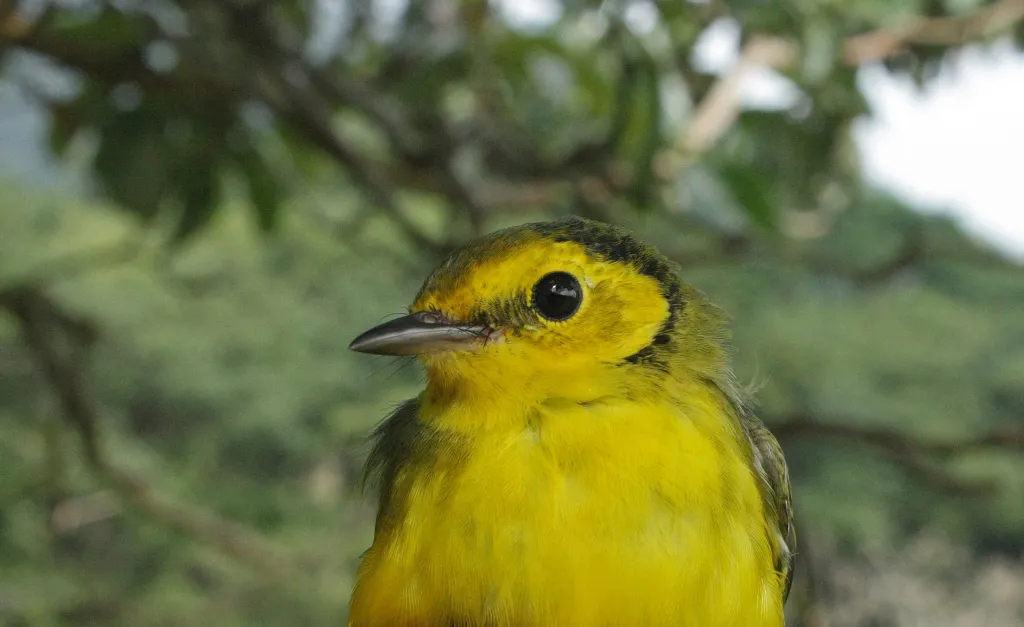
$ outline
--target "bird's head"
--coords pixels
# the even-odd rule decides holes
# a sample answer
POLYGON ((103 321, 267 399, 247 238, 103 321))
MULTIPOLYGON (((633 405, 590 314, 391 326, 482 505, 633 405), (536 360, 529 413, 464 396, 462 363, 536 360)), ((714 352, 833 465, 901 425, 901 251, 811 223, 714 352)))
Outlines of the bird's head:
POLYGON ((622 229, 578 217, 549 222, 528 224, 499 231, 453 252, 427 279, 406 315, 371 329, 352 342, 352 350, 385 355, 419 355, 428 372, 428 386, 514 393, 526 400, 560 397, 581 401, 628 391, 629 386, 691 371, 695 376, 718 377, 725 368, 723 315, 696 290, 681 282, 669 260, 622 229))

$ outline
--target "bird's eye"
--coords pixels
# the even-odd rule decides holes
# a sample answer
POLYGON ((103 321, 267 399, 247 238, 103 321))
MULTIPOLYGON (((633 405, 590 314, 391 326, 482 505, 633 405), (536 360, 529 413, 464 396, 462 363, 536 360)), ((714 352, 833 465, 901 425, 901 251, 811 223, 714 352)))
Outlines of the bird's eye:
POLYGON ((543 317, 553 321, 563 321, 573 316, 580 307, 583 295, 580 284, 573 275, 565 272, 552 272, 542 277, 534 286, 532 304, 535 310, 543 317))

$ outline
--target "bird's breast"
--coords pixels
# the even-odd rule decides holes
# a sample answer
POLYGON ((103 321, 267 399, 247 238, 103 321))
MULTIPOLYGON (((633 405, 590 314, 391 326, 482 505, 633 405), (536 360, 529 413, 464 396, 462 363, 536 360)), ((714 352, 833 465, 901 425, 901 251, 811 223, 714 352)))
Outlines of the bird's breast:
POLYGON ((407 465, 395 480, 396 513, 391 523, 382 527, 364 561, 352 604, 351 625, 681 625, 765 627, 781 625, 781 601, 765 532, 760 498, 750 469, 722 434, 706 433, 672 407, 612 405, 568 408, 539 413, 516 429, 474 436, 466 455, 438 456, 427 466, 407 465))

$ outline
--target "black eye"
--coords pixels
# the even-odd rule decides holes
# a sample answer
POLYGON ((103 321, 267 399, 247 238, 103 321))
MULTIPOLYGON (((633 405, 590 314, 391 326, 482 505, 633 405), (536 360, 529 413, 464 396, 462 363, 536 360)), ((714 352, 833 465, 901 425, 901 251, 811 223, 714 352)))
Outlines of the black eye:
POLYGON ((574 276, 565 272, 552 272, 541 278, 534 286, 532 305, 538 313, 549 320, 558 321, 566 320, 576 313, 582 303, 582 290, 580 284, 574 276))

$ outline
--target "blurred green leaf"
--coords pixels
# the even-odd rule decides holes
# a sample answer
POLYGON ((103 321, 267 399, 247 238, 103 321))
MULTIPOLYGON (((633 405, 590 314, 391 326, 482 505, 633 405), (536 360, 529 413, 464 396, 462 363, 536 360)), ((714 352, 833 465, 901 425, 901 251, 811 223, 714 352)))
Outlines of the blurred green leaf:
POLYGON ((191 167, 184 168, 181 182, 182 210, 174 234, 174 243, 181 243, 193 236, 210 221, 216 209, 220 198, 221 184, 218 173, 211 162, 198 161, 191 167))
POLYGON ((93 54, 104 56, 130 49, 139 49, 152 33, 144 13, 129 13, 104 6, 98 15, 92 15, 87 12, 65 11, 56 12, 48 33, 50 37, 68 40, 81 49, 89 50, 93 54))
POLYGON ((98 149, 94 159, 94 165, 98 178, 109 195, 124 207, 147 221, 155 216, 165 197, 172 179, 169 171, 172 166, 168 147, 163 139, 163 125, 145 109, 127 112, 114 113, 101 127, 98 149))
POLYGON ((631 184, 631 196, 638 209, 652 209, 656 196, 652 193, 653 183, 655 179, 653 161, 662 145, 662 108, 660 98, 660 85, 654 61, 645 55, 628 63, 626 68, 628 91, 632 105, 623 137, 624 148, 633 176, 631 184))
POLYGON ((281 187, 275 174, 255 148, 250 148, 242 151, 233 151, 232 155, 244 178, 250 201, 254 207, 258 226, 265 232, 273 229, 277 224, 280 205, 282 200, 281 187))
POLYGON ((729 162, 719 165, 718 172, 730 193, 752 222, 771 231, 778 231, 778 215, 781 209, 773 181, 754 168, 740 164, 729 162))

